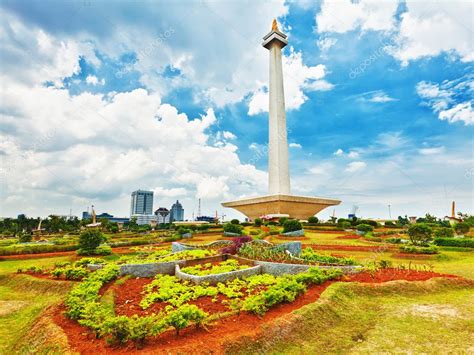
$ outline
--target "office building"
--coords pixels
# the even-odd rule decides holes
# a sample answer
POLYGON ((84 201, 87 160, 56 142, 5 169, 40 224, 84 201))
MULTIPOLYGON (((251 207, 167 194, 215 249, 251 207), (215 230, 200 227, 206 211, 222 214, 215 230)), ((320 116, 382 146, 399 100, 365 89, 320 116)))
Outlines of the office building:
POLYGON ((153 191, 138 190, 131 193, 131 205, 130 214, 131 216, 138 215, 153 215, 153 191))
POLYGON ((173 204, 170 211, 170 221, 183 221, 184 219, 184 210, 181 203, 177 200, 176 203, 173 204))

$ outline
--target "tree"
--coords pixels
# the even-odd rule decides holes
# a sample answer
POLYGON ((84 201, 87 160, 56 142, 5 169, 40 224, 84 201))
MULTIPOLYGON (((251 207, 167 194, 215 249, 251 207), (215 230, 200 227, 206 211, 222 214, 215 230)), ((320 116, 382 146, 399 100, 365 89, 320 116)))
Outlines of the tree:
POLYGON ((223 228, 224 232, 237 234, 240 235, 242 234, 242 228, 239 224, 227 223, 226 223, 223 228))
POLYGON ((283 217, 279 218, 279 223, 282 227, 284 224, 288 219, 287 217, 286 217, 283 217))
POLYGON ((256 218, 254 222, 254 226, 257 227, 261 227, 262 223, 262 219, 258 218, 256 218))
POLYGON ((302 225, 298 220, 294 220, 294 219, 292 220, 286 220, 283 225, 283 233, 298 231, 303 229, 302 225))
POLYGON ((361 232, 367 233, 373 231, 373 226, 368 224, 358 224, 357 226, 357 230, 361 232))
POLYGON ((470 228, 470 227, 467 223, 463 222, 460 222, 456 224, 454 228, 456 232, 456 234, 461 235, 463 235, 469 232, 470 228))
POLYGON ((316 224, 320 221, 319 220, 316 216, 312 216, 308 218, 308 223, 316 224))
POLYGON ((20 233, 18 237, 20 243, 27 243, 32 241, 32 235, 29 233, 20 233))
POLYGON ((80 249, 82 249, 86 251, 90 251, 96 249, 99 245, 107 240, 101 231, 97 229, 91 229, 93 230, 88 230, 82 233, 81 234, 79 238, 79 245, 80 249))
POLYGON ((427 224, 423 223, 417 223, 409 226, 408 230, 408 234, 412 243, 415 245, 422 245, 428 243, 432 238, 432 229, 427 224))
POLYGON ((409 220, 405 214, 405 217, 398 216, 398 225, 403 226, 408 225, 410 223, 409 220))
POLYGON ((434 232, 435 237, 440 238, 450 238, 454 236, 454 232, 452 228, 443 227, 436 229, 434 232))
POLYGON ((240 223, 238 219, 232 219, 230 222, 230 223, 235 225, 239 225, 240 223))

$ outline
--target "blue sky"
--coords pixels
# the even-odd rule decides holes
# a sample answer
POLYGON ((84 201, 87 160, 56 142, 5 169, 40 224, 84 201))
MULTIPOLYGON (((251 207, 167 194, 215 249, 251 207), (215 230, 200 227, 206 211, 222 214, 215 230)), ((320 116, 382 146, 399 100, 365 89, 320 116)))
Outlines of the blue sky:
MULTIPOLYGON (((360 216, 386 218, 390 203, 393 215, 448 214, 453 199, 462 212, 473 213, 473 90, 472 5, 467 2, 377 2, 369 1, 305 2, 254 1, 226 2, 140 2, 83 0, 69 1, 2 1, 1 37, 2 123, 0 151, 2 158, 1 216, 12 216, 22 212, 29 215, 68 214, 70 209, 77 215, 89 205, 118 216, 128 215, 130 192, 138 188, 155 190, 155 206, 169 207, 176 198, 182 201, 188 218, 197 210, 197 200, 201 197, 203 213, 243 217, 220 206, 221 201, 267 193, 266 169, 268 53, 259 43, 269 29, 274 16, 290 39, 283 60, 290 148, 290 165, 293 194, 341 198, 342 202, 334 212, 341 217, 357 208, 360 216)), ((332 209, 319 213, 323 220, 333 213, 332 209)))

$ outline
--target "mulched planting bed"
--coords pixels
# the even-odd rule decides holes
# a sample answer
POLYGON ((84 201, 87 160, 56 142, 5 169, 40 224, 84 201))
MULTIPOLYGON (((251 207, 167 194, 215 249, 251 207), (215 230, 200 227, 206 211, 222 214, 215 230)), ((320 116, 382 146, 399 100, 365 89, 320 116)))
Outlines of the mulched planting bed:
MULTIPOLYGON (((183 329, 178 338, 174 330, 166 332, 157 337, 150 338, 143 350, 136 349, 132 344, 119 348, 114 348, 106 345, 102 339, 97 339, 87 329, 62 315, 65 309, 62 305, 55 314, 54 319, 55 323, 61 327, 67 335, 71 350, 85 354, 108 353, 120 354, 144 352, 153 353, 225 353, 225 344, 243 336, 254 337, 262 333, 262 325, 302 307, 307 304, 317 301, 324 290, 336 280, 331 280, 319 285, 312 285, 308 287, 307 292, 298 297, 294 302, 280 304, 272 308, 262 317, 245 312, 219 319, 211 323, 206 329, 191 327, 183 329)), ((365 272, 353 275, 347 275, 338 281, 347 282, 378 283, 397 280, 423 281, 436 277, 458 277, 453 275, 448 275, 427 271, 404 270, 396 269, 383 269, 373 273, 365 272)), ((123 285, 114 285, 116 313, 129 315, 136 314, 145 315, 138 304, 141 298, 140 293, 145 285, 151 282, 150 278, 127 279, 123 285)), ((212 302, 209 296, 192 302, 212 314, 220 313, 227 310, 221 299, 216 302, 212 302)), ((153 308, 149 308, 146 312, 151 312, 153 308)))

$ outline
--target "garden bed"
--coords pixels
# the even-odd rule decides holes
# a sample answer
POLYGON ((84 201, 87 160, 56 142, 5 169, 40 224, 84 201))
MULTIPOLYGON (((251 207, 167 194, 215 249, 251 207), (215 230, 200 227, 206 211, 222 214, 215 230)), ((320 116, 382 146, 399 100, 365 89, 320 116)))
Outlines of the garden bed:
MULTIPOLYGON (((182 330, 179 336, 172 330, 166 331, 158 336, 150 337, 145 345, 144 349, 137 349, 133 344, 129 343, 122 347, 112 347, 107 345, 104 339, 98 339, 84 327, 64 316, 64 308, 58 309, 54 314, 54 322, 63 329, 66 334, 72 351, 83 353, 114 353, 119 354, 144 352, 187 353, 224 353, 226 344, 244 336, 252 338, 263 331, 264 325, 278 318, 286 315, 303 306, 317 301, 326 288, 336 281, 330 280, 318 285, 309 285, 306 292, 300 295, 292 303, 282 303, 273 307, 263 316, 259 317, 253 314, 244 312, 217 319, 207 325, 207 329, 188 327, 182 330)), ((349 275, 340 280, 345 282, 378 283, 397 280, 418 281, 423 281, 436 277, 454 277, 450 275, 445 275, 427 271, 384 269, 372 273, 366 272, 355 275, 349 275)), ((115 306, 117 314, 130 316, 134 314, 141 315, 147 315, 139 310, 140 293, 144 286, 150 283, 152 279, 127 279, 124 284, 115 287, 115 306)), ((214 302, 208 297, 203 297, 195 303, 207 310, 211 314, 223 314, 227 310, 222 307, 222 302, 214 302)), ((148 314, 155 310, 149 309, 148 314)))

